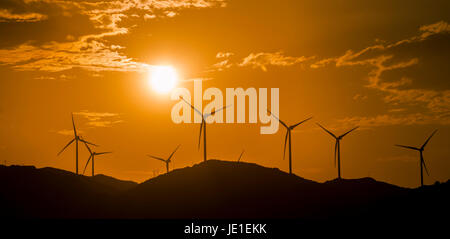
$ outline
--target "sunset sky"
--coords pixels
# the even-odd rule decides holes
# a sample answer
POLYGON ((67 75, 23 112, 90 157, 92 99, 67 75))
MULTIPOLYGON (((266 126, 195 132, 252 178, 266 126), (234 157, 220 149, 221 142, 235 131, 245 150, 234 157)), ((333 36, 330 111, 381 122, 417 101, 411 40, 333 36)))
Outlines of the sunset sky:
MULTIPOLYGON (((170 100, 170 93, 155 92, 150 83, 150 72, 155 66, 170 65, 177 71, 179 79, 177 87, 193 88, 193 79, 203 79, 203 88, 216 87, 225 92, 225 88, 280 88, 280 118, 290 125, 312 116, 315 117, 292 132, 293 172, 302 177, 322 182, 336 178, 337 172, 333 162, 334 140, 315 124, 319 123, 339 135, 356 126, 361 127, 344 138, 341 143, 342 177, 347 178, 369 177, 406 187, 419 187, 419 154, 415 151, 397 148, 394 143, 420 147, 433 130, 439 129, 425 149, 424 156, 430 175, 423 178, 427 185, 450 178, 450 1, 370 1, 236 0, 131 0, 125 1, 103 0, 81 1, 47 0, 1 0, 0 6, 0 163, 60 168, 75 171, 74 145, 57 158, 56 153, 72 138, 71 111, 83 138, 101 145, 96 151, 113 151, 113 154, 96 157, 96 173, 141 182, 165 171, 165 163, 149 158, 146 153, 166 158, 179 143, 180 148, 173 158, 173 167, 180 168, 202 162, 202 151, 197 149, 199 124, 174 124, 171 119, 171 108, 178 102, 170 100)), ((208 158, 236 160, 244 148, 243 161, 288 171, 288 160, 283 160, 284 127, 272 135, 261 135, 259 124, 208 124, 208 158)), ((89 155, 86 149, 80 146, 80 168, 84 168, 89 155)))

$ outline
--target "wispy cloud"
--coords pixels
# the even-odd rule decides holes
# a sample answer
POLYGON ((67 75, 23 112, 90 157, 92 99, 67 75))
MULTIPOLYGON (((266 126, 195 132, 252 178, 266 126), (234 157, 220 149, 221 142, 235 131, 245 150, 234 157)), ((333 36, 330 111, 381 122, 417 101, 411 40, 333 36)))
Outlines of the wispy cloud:
POLYGON ((418 125, 437 124, 450 125, 450 116, 446 117, 437 117, 433 115, 418 113, 412 113, 410 114, 401 114, 397 115, 389 114, 384 114, 373 116, 355 116, 342 118, 337 120, 339 127, 346 128, 353 127, 357 125, 361 127, 361 129, 368 129, 376 127, 384 126, 405 125, 418 125))
POLYGON ((67 81, 68 79, 72 79, 73 77, 74 76, 70 76, 65 74, 60 74, 62 75, 55 75, 57 76, 51 75, 45 75, 37 77, 33 78, 35 79, 40 80, 50 80, 63 81, 67 81))
MULTIPOLYGON (((73 129, 64 129, 60 130, 50 130, 50 132, 56 133, 62 135, 69 136, 73 136, 74 134, 74 133, 73 129)), ((79 130, 77 129, 77 133, 82 134, 85 132, 81 130, 79 130)))
POLYGON ((233 55, 235 54, 231 52, 219 52, 216 54, 216 58, 220 59, 223 58, 228 58, 232 56, 233 55))
POLYGON ((216 54, 216 58, 221 60, 210 67, 208 71, 222 71, 230 68, 234 66, 243 67, 247 67, 247 66, 265 71, 267 71, 267 66, 290 66, 301 63, 305 62, 314 58, 313 56, 311 57, 300 56, 300 57, 285 56, 283 52, 279 51, 280 52, 267 52, 251 53, 239 61, 235 61, 234 53, 230 52, 219 52, 216 54))
POLYGON ((132 59, 115 50, 116 48, 109 46, 102 42, 88 37, 84 37, 78 41, 65 43, 59 43, 53 42, 40 46, 36 46, 26 43, 12 49, 0 50, 0 64, 10 66, 17 70, 25 71, 36 70, 41 71, 56 72, 70 69, 78 67, 94 71, 145 71, 148 65, 143 63, 136 62, 132 59))
POLYGON ((357 94, 355 95, 354 95, 352 99, 356 101, 363 101, 367 99, 368 97, 367 95, 357 94))
POLYGON ((213 65, 212 68, 213 70, 222 71, 226 69, 228 69, 232 67, 234 65, 227 59, 224 60, 219 62, 213 65))
MULTIPOLYGON (((66 70, 78 67, 93 71, 146 71, 148 64, 138 62, 124 54, 122 46, 109 43, 105 37, 128 34, 131 26, 123 23, 123 19, 136 16, 136 12, 142 14, 146 20, 161 17, 175 17, 182 9, 195 8, 225 7, 227 3, 223 0, 194 0, 190 1, 178 0, 166 0, 144 1, 137 0, 125 1, 106 0, 102 1, 73 1, 51 0, 24 0, 25 5, 37 2, 59 7, 64 15, 82 14, 88 16, 94 27, 100 30, 100 33, 82 36, 75 40, 73 36, 68 36, 69 42, 49 42, 37 46, 30 43, 26 43, 13 48, 0 50, 0 65, 6 65, 18 70, 34 70, 54 72, 66 70)), ((46 19, 47 16, 39 13, 13 14, 7 10, 0 10, 0 20, 7 19, 18 21, 36 21, 46 19)))
POLYGON ((310 65, 313 68, 320 68, 332 64, 336 67, 370 66, 367 79, 368 83, 365 87, 382 92, 384 102, 393 105, 412 105, 410 106, 423 105, 427 110, 427 112, 396 115, 384 114, 373 117, 356 117, 343 119, 343 121, 351 121, 354 123, 369 126, 404 124, 408 125, 413 124, 429 124, 433 123, 446 124, 450 124, 450 90, 439 90, 416 88, 412 88, 413 79, 402 77, 395 79, 388 80, 384 79, 384 75, 389 72, 407 69, 415 66, 419 64, 419 58, 414 56, 407 59, 396 60, 396 49, 400 47, 404 47, 430 39, 432 35, 443 34, 448 34, 450 31, 450 27, 448 23, 441 21, 436 23, 420 27, 417 35, 391 43, 379 41, 378 44, 370 46, 356 52, 349 50, 341 56, 323 59, 317 61, 310 65))
POLYGON ((235 63, 231 63, 231 57, 235 54, 231 52, 219 52, 216 54, 216 58, 221 60, 221 61, 214 64, 206 70, 208 71, 206 72, 222 71, 231 68, 234 64, 235 63))
POLYGON ((48 18, 48 16, 43 14, 37 13, 31 12, 33 13, 13 13, 9 10, 7 9, 0 9, 0 22, 36 22, 44 20, 48 18))
POLYGON ((85 110, 86 111, 76 112, 75 111, 74 115, 78 115, 83 117, 88 120, 87 125, 93 127, 111 127, 116 124, 123 122, 120 117, 120 114, 116 113, 102 112, 93 112, 85 110))
POLYGON ((254 68, 259 68, 264 71, 267 71, 267 66, 291 66, 295 64, 301 63, 314 58, 315 57, 309 57, 301 56, 299 57, 285 56, 283 52, 279 51, 280 52, 270 53, 263 52, 257 53, 252 53, 248 56, 243 59, 239 66, 250 66, 254 68))

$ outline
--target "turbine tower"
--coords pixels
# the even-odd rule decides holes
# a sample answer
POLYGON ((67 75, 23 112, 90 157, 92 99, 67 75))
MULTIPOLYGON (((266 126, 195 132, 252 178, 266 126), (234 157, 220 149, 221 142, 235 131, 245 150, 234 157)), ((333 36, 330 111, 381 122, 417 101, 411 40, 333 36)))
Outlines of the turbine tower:
POLYGON ((396 144, 395 146, 401 147, 414 150, 419 151, 420 155, 420 178, 421 186, 423 186, 423 169, 424 167, 427 174, 428 176, 429 174, 429 173, 424 160, 423 157, 423 152, 425 147, 428 143, 431 138, 437 131, 438 130, 436 130, 432 132, 432 133, 427 139, 425 142, 420 148, 409 146, 400 145, 396 144))
POLYGON ((57 155, 58 156, 70 145, 74 142, 75 142, 75 149, 76 169, 75 171, 78 176, 78 143, 79 141, 85 143, 85 144, 89 144, 95 146, 99 146, 89 142, 82 139, 81 138, 77 133, 76 127, 74 121, 73 112, 72 115, 72 123, 73 127, 74 137, 57 155))
POLYGON ((98 153, 94 151, 91 151, 91 150, 88 145, 88 144, 84 142, 84 143, 86 147, 90 153, 90 157, 89 157, 84 169, 83 174, 84 174, 89 163, 92 158, 91 167, 92 165, 92 178, 95 174, 94 173, 94 168, 95 156, 100 155, 112 153, 113 152, 102 152, 98 153))
POLYGON ((149 157, 162 161, 166 163, 166 170, 168 174, 169 170, 169 164, 172 162, 171 159, 174 154, 178 149, 180 146, 179 144, 172 153, 171 153, 167 159, 165 159, 158 157, 150 155, 146 155, 149 157))
POLYGON ((214 115, 215 113, 224 109, 230 106, 227 106, 223 107, 217 110, 214 110, 210 113, 206 114, 202 114, 202 112, 193 106, 187 101, 182 97, 180 98, 185 102, 197 113, 201 116, 202 116, 202 121, 200 126, 199 141, 198 145, 198 149, 200 149, 200 145, 202 133, 202 128, 203 130, 203 147, 204 153, 203 151, 204 158, 205 163, 207 160, 206 134, 206 119, 210 116, 214 115))
POLYGON ((292 174, 292 159, 291 140, 291 131, 293 130, 299 125, 311 119, 312 117, 306 119, 296 124, 289 126, 268 110, 267 110, 270 114, 282 124, 286 129, 287 130, 284 143, 283 160, 285 159, 286 148, 287 140, 289 144, 289 174, 292 174), (289 142, 288 140, 289 138, 289 142))
POLYGON ((338 137, 328 130, 319 124, 318 123, 316 124, 320 127, 334 138, 336 139, 335 148, 334 160, 335 166, 336 168, 336 159, 337 157, 338 171, 338 179, 341 179, 341 173, 340 154, 340 140, 342 140, 342 138, 351 132, 359 127, 359 126, 356 127, 339 136, 338 137))

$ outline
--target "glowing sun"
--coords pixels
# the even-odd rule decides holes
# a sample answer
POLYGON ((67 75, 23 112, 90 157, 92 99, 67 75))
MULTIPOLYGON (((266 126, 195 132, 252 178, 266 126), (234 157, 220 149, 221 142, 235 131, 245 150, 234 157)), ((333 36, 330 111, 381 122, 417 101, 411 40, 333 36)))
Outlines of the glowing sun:
POLYGON ((166 93, 170 91, 175 87, 178 80, 178 75, 176 71, 176 69, 171 66, 153 66, 150 72, 150 82, 153 89, 159 93, 166 93))

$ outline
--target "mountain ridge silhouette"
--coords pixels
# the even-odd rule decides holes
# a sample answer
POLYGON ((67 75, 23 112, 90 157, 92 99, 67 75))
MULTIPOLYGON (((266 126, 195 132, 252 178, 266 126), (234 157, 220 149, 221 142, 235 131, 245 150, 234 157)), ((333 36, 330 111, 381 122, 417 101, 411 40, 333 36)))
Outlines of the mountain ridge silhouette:
POLYGON ((82 176, 66 171, 47 167, 38 169, 33 166, 0 166, 0 202, 5 212, 0 217, 7 218, 98 218, 143 219, 178 218, 182 219, 203 218, 208 219, 245 218, 287 218, 318 221, 351 220, 362 218, 369 220, 394 220, 405 219, 409 220, 432 213, 448 213, 448 196, 450 181, 414 189, 405 188, 367 178, 353 179, 335 179, 321 183, 310 180, 272 168, 264 167, 253 163, 210 160, 192 166, 174 170, 150 179, 139 184, 129 181, 118 180, 104 175, 97 175, 93 177, 82 176))

